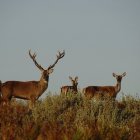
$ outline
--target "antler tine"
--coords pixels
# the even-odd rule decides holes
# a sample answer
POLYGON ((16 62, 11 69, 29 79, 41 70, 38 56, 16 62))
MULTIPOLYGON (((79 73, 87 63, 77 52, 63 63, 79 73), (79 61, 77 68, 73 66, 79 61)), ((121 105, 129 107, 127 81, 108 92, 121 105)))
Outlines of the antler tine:
POLYGON ((64 49, 62 53, 59 51, 58 50, 58 54, 57 56, 56 54, 57 58, 53 65, 51 65, 47 68, 49 69, 53 68, 58 61, 60 59, 64 57, 65 53, 64 49))
POLYGON ((44 71, 44 70, 41 65, 38 64, 35 58, 36 58, 37 54, 35 52, 32 56, 31 51, 30 49, 29 51, 29 55, 30 57, 38 68, 42 71, 44 71))
POLYGON ((34 53, 33 56, 34 60, 36 56, 36 53, 34 53))

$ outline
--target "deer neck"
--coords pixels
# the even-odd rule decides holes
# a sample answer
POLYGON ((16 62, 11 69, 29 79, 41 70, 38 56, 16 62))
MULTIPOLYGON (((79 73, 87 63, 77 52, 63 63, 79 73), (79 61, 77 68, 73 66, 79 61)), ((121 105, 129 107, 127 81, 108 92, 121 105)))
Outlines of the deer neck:
POLYGON ((77 85, 74 85, 73 87, 76 92, 77 90, 77 85))
POLYGON ((42 91, 43 89, 43 92, 47 89, 49 80, 49 76, 45 79, 44 79, 43 75, 40 79, 39 83, 40 85, 42 91))
POLYGON ((115 89, 116 95, 121 89, 121 81, 117 81, 117 83, 115 87, 115 89))

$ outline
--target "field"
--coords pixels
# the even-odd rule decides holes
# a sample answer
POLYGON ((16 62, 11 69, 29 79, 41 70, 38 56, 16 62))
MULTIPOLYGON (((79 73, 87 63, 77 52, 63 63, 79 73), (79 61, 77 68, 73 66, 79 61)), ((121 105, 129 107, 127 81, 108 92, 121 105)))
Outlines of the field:
POLYGON ((15 100, 11 102, 11 105, 0 106, 0 140, 140 140, 140 99, 136 97, 126 96, 122 97, 121 101, 110 101, 112 100, 102 101, 88 100, 82 97, 80 93, 76 95, 72 95, 70 92, 70 95, 66 97, 67 96, 53 95, 49 94, 44 100, 38 101, 32 111, 29 111, 27 107, 24 102, 20 101, 16 102, 15 100))

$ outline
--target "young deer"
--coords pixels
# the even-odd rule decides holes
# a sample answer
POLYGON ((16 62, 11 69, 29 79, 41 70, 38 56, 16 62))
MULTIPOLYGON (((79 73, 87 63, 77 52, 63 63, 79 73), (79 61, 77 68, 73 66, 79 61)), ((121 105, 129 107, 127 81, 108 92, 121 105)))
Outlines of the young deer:
POLYGON ((62 86, 61 89, 61 94, 64 94, 65 95, 69 92, 75 93, 75 94, 79 91, 77 89, 78 81, 78 77, 76 76, 74 80, 73 78, 69 76, 70 81, 71 79, 72 86, 62 86))
POLYGON ((96 98, 105 98, 103 97, 107 98, 111 98, 115 99, 117 95, 117 94, 121 89, 121 83, 122 79, 126 74, 126 73, 125 71, 122 75, 118 75, 114 73, 113 74, 113 75, 116 79, 117 80, 117 84, 114 86, 89 86, 83 89, 83 93, 85 96, 86 97, 90 99, 93 97, 96 98))
POLYGON ((29 51, 29 55, 31 59, 32 59, 34 63, 42 73, 39 81, 28 81, 24 82, 20 81, 8 81, 4 83, 1 84, 1 88, 2 100, 6 102, 8 102, 10 101, 12 97, 23 99, 29 100, 31 103, 29 107, 32 107, 37 99, 41 96, 48 87, 49 77, 49 76, 53 71, 54 66, 55 66, 58 61, 59 60, 64 57, 65 53, 64 50, 61 54, 59 51, 59 55, 58 53, 57 58, 53 65, 51 65, 46 69, 45 69, 40 65, 39 65, 36 60, 36 56, 35 52, 32 56, 30 49, 29 51))

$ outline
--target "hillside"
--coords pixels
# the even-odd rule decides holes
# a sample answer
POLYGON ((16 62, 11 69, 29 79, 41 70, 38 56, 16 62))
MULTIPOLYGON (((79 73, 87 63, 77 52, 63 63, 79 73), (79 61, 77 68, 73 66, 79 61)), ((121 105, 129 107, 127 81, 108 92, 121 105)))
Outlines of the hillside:
POLYGON ((32 111, 28 111, 27 107, 24 103, 20 102, 13 101, 10 105, 0 106, 0 139, 3 140, 140 140, 140 99, 128 96, 123 97, 121 101, 101 101, 89 100, 82 98, 80 94, 68 96, 68 97, 56 95, 51 95, 51 94, 41 101, 38 101, 32 111))

